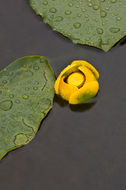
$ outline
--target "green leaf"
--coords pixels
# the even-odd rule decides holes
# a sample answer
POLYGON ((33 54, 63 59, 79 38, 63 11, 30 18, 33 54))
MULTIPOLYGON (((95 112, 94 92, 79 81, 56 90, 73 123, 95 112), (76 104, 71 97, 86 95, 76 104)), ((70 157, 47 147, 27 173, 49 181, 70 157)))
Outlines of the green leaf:
POLYGON ((53 29, 59 32, 65 36, 69 38, 75 43, 81 44, 85 44, 99 48, 105 51, 107 51, 117 42, 126 35, 126 16, 125 18, 126 10, 126 1, 122 0, 30 0, 30 4, 37 14, 43 18, 44 22, 49 24, 53 29))
POLYGON ((22 146, 30 142, 34 137, 39 128, 40 124, 42 120, 47 114, 52 107, 53 103, 54 91, 54 83, 55 79, 54 74, 45 57, 35 56, 26 56, 28 57, 21 58, 17 60, 12 63, 7 67, 0 72, 0 159, 2 159, 5 154, 10 151, 17 148, 22 146))

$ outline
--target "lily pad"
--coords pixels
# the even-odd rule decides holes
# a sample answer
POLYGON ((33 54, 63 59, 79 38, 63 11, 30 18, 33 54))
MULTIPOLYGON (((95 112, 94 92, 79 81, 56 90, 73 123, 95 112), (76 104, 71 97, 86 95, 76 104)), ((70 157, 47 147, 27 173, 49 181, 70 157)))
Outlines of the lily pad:
POLYGON ((70 39, 75 43, 88 45, 97 47, 105 51, 107 51, 117 42, 126 35, 126 19, 125 15, 126 11, 126 1, 122 0, 65 0, 30 0, 30 4, 37 14, 43 18, 44 22, 49 24, 53 29, 62 34, 70 39))
POLYGON ((39 128, 40 124, 43 119, 47 114, 52 107, 53 103, 54 91, 54 86, 55 78, 54 74, 45 57, 35 56, 26 56, 28 57, 21 58, 17 60, 12 63, 7 67, 0 72, 0 159, 2 159, 5 154, 12 150, 22 146, 30 142, 34 137, 39 128))

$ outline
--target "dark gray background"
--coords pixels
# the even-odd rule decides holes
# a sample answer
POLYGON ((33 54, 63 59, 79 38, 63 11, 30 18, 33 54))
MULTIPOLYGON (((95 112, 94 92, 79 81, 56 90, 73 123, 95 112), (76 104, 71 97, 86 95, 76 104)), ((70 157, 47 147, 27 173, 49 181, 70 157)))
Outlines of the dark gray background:
POLYGON ((43 23, 30 7, 27 0, 0 0, 0 69, 5 67, 17 58, 27 55, 33 55, 37 54, 45 56, 49 59, 51 65, 57 77, 61 70, 75 59, 83 59, 92 63, 100 71, 100 91, 98 96, 91 103, 79 106, 70 106, 65 102, 55 97, 54 107, 43 122, 41 127, 34 140, 26 146, 12 152, 7 155, 0 163, 0 189, 5 190, 81 190, 126 190, 126 120, 125 116, 126 104, 126 47, 125 43, 119 44, 112 48, 109 52, 105 53, 100 50, 86 46, 75 45, 69 40, 57 33, 52 31, 50 27, 43 23))

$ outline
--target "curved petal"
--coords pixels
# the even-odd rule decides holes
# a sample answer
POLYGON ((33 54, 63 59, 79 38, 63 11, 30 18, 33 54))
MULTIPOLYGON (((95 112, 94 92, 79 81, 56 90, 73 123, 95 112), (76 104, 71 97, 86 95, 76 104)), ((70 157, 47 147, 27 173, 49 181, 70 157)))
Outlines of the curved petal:
POLYGON ((61 78, 61 77, 65 75, 66 76, 67 76, 72 72, 76 71, 77 69, 76 70, 77 66, 73 66, 72 64, 70 65, 68 65, 60 74, 57 79, 55 83, 55 90, 56 94, 59 94, 59 86, 61 78))
POLYGON ((81 66, 82 65, 88 68, 92 71, 98 81, 99 75, 99 74, 97 70, 89 63, 83 60, 76 60, 72 62, 72 65, 75 66, 81 66))
MULTIPOLYGON (((94 75, 90 69, 84 66, 80 66, 79 69, 85 76, 85 82, 87 82, 87 83, 92 81, 96 81, 96 79, 94 75)), ((84 83, 84 85, 85 85, 85 84, 84 83)))
POLYGON ((70 85, 64 82, 64 78, 66 77, 62 77, 59 84, 59 93, 62 98, 68 101, 69 101, 69 99, 71 95, 72 94, 77 91, 78 91, 78 88, 72 85, 70 85))
POLYGON ((97 81, 93 81, 89 83, 85 83, 84 86, 77 91, 73 93, 72 94, 69 99, 69 103, 72 104, 80 104, 85 102, 93 98, 98 93, 99 87, 99 83, 97 81))

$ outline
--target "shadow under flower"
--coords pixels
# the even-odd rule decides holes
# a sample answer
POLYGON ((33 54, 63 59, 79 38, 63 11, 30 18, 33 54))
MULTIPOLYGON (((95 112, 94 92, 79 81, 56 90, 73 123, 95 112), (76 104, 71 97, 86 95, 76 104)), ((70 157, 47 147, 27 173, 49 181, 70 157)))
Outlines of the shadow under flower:
POLYGON ((55 102, 62 107, 68 106, 69 105, 69 108, 73 111, 76 112, 84 112, 90 110, 96 103, 97 102, 95 98, 95 100, 91 100, 91 102, 86 102, 88 103, 74 105, 70 104, 70 106, 68 102, 64 100, 59 96, 55 95, 54 99, 54 103, 55 102))

